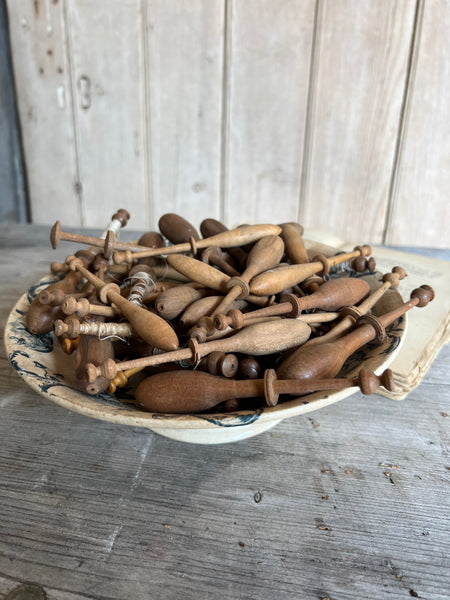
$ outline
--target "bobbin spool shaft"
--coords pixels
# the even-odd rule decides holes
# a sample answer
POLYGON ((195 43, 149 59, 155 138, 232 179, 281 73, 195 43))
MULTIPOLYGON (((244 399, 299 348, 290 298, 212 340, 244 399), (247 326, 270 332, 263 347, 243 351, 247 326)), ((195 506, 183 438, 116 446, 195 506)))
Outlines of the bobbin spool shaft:
POLYGON ((222 271, 231 277, 235 276, 239 277, 240 275, 238 271, 225 259, 223 251, 217 246, 208 246, 202 253, 201 260, 207 264, 218 267, 222 271))
POLYGON ((371 254, 372 250, 370 246, 365 245, 363 246, 357 246, 352 252, 336 255, 328 258, 323 255, 317 255, 310 263, 291 265, 269 270, 256 276, 252 281, 250 287, 250 292, 255 295, 271 295, 276 294, 299 283, 308 277, 315 274, 326 275, 331 267, 344 262, 350 259, 360 256, 367 256, 371 254))
POLYGON ((382 281, 382 285, 378 288, 359 304, 356 306, 351 306, 345 307, 342 311, 342 317, 338 323, 325 335, 310 339, 305 343, 308 347, 337 339, 350 330, 358 318, 368 313, 370 310, 386 292, 387 290, 397 288, 400 281, 407 275, 403 267, 395 266, 391 272, 383 275, 382 281))
POLYGON ((100 375, 112 380, 119 371, 140 367, 151 366, 188 359, 193 360, 195 365, 203 357, 214 351, 220 351, 226 353, 242 353, 256 356, 278 352, 293 347, 306 341, 310 334, 310 327, 305 323, 298 321, 289 322, 283 321, 273 321, 251 325, 230 337, 215 340, 200 344, 194 339, 190 339, 188 348, 123 362, 117 363, 111 360, 106 362, 99 366, 87 365, 89 379, 94 379, 100 375))
POLYGON ((387 370, 379 377, 371 371, 362 369, 357 377, 346 379, 321 379, 309 381, 289 380, 278 380, 274 369, 267 369, 263 379, 231 380, 196 371, 161 373, 150 376, 140 383, 136 391, 136 400, 139 405, 152 412, 181 413, 195 413, 209 409, 220 403, 237 398, 264 397, 268 406, 276 406, 280 394, 302 395, 321 390, 338 390, 358 386, 365 395, 372 394, 381 384, 390 390, 394 389, 392 371, 387 370))
MULTIPOLYGON (((207 218, 202 221, 200 225, 200 230, 202 234, 203 238, 210 238, 220 233, 225 232, 229 230, 224 224, 217 220, 212 218, 207 218)), ((249 254, 242 248, 237 246, 235 247, 229 247, 227 251, 237 262, 240 267, 245 268, 246 261, 249 254)))
POLYGON ((384 339, 386 327, 415 306, 424 307, 434 298, 434 292, 430 286, 424 285, 411 292, 411 299, 393 310, 378 317, 371 315, 363 315, 356 323, 357 327, 351 332, 336 340, 309 347, 305 345, 300 347, 281 363, 277 370, 278 376, 283 379, 309 379, 335 377, 348 357, 361 347, 369 342, 381 343, 384 339))
POLYGON ((104 339, 112 337, 124 338, 131 337, 134 333, 132 328, 129 323, 125 322, 120 323, 97 321, 81 322, 76 319, 69 319, 68 321, 56 320, 54 324, 54 329, 55 335, 60 336, 66 334, 71 339, 75 339, 80 335, 86 335, 95 336, 100 339, 104 339))
POLYGON ((323 283, 316 292, 308 296, 299 297, 294 294, 286 294, 282 296, 279 303, 244 314, 235 312, 228 315, 217 314, 215 318, 215 325, 217 329, 222 330, 229 326, 239 329, 245 321, 260 317, 282 315, 291 318, 298 318, 303 310, 316 309, 335 311, 345 306, 359 301, 369 293, 370 287, 364 280, 352 278, 342 278, 323 283))
POLYGON ((231 277, 226 284, 228 291, 220 303, 208 317, 202 318, 190 332, 190 337, 195 337, 200 341, 204 341, 206 337, 215 332, 214 316, 227 310, 234 300, 248 298, 250 291, 249 284, 254 276, 277 265, 281 259, 284 251, 284 243, 280 237, 275 235, 266 236, 255 243, 248 256, 246 270, 238 277, 231 277))
POLYGON ((275 225, 250 225, 232 230, 225 231, 209 238, 204 238, 197 241, 191 237, 189 242, 177 244, 159 249, 149 249, 146 251, 138 251, 120 252, 113 253, 113 261, 118 264, 122 262, 130 262, 144 257, 177 254, 185 252, 191 252, 195 256, 198 250, 211 245, 215 245, 224 248, 229 248, 255 242, 267 235, 278 235, 282 229, 275 225))
POLYGON ((120 224, 123 228, 127 222, 129 215, 124 209, 120 209, 113 217, 111 222, 99 237, 71 233, 62 231, 60 222, 56 221, 51 230, 50 235, 51 245, 55 250, 61 240, 85 244, 96 247, 103 248, 104 254, 108 259, 111 255, 113 249, 122 250, 144 250, 145 246, 139 247, 138 245, 130 243, 123 243, 116 240, 116 236, 118 229, 114 224, 115 222, 120 224), (120 211, 125 211, 128 217, 124 214, 120 211))
MULTIPOLYGON (((198 282, 204 286, 220 292, 226 294, 228 290, 227 288, 230 277, 224 273, 194 258, 180 254, 175 254, 167 257, 168 263, 175 269, 182 273, 191 280, 198 282)), ((255 296, 251 294, 246 298, 250 302, 264 307, 271 300, 267 297, 263 296, 255 296)))
POLYGON ((134 305, 120 295, 120 291, 117 285, 112 283, 106 284, 85 268, 81 260, 69 256, 66 260, 72 270, 78 270, 96 288, 101 301, 106 302, 111 302, 119 309, 129 322, 133 328, 145 341, 166 351, 175 350, 178 346, 178 339, 170 324, 157 315, 141 307, 134 305))

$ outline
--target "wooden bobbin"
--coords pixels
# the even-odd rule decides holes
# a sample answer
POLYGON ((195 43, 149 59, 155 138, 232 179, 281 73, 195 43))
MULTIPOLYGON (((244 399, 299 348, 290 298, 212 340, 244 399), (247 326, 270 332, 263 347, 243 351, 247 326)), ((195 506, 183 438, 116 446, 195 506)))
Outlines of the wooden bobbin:
POLYGON ((392 376, 384 373, 380 378, 371 372, 363 372, 360 376, 350 379, 321 379, 309 381, 287 380, 278 380, 277 375, 273 369, 269 369, 265 372, 263 380, 230 380, 197 371, 178 371, 170 374, 162 373, 150 376, 140 383, 136 391, 136 402, 145 409, 155 412, 179 413, 195 413, 209 409, 223 402, 231 401, 237 398, 264 397, 267 406, 272 407, 278 404, 279 394, 302 395, 321 390, 336 390, 358 386, 363 388, 363 393, 369 394, 374 392, 380 384, 392 385, 392 376))
MULTIPOLYGON (((159 218, 158 226, 162 234, 173 244, 178 244, 186 242, 190 242, 190 238, 195 241, 200 239, 200 235, 194 226, 184 218, 177 214, 173 213, 166 213, 159 218)), ((194 257, 197 252, 193 252, 194 257)))
POLYGON ((195 338, 189 338, 189 347, 161 354, 118 363, 109 361, 99 367, 92 365, 87 365, 89 377, 93 379, 100 375, 113 379, 118 371, 137 367, 152 366, 172 362, 189 359, 197 365, 201 358, 216 350, 226 353, 233 353, 237 352, 254 356, 269 354, 282 351, 302 343, 309 338, 311 330, 307 324, 297 320, 291 321, 280 320, 276 321, 259 323, 248 326, 232 336, 199 344, 195 338))
POLYGON ((224 252, 217 246, 208 246, 202 253, 201 260, 207 264, 218 267, 218 268, 231 277, 235 276, 239 276, 239 272, 224 258, 225 256, 224 252))

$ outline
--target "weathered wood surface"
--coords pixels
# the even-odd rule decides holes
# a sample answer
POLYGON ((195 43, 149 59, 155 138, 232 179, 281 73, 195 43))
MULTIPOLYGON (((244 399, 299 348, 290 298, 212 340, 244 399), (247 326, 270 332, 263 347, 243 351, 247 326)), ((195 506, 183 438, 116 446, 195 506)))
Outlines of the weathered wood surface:
MULTIPOLYGON (((0 436, 0 596, 4 596, 22 582, 35 583, 45 589, 48 600, 117 599, 220 599, 301 598, 306 600, 367 598, 378 600, 418 597, 429 600, 447 600, 450 586, 449 541, 449 346, 443 348, 424 381, 402 402, 357 394, 308 416, 285 421, 264 434, 243 442, 213 447, 182 444, 141 429, 92 420, 54 405, 29 389, 7 363, 2 346, 0 366, 0 436)), ((2 326, 13 304, 29 285, 47 273, 49 263, 70 253, 70 243, 51 251, 46 226, 0 226, 2 288, 0 315, 2 326)), ((450 251, 439 255, 450 259, 450 251)))
POLYGON ((310 61, 313 33, 315 2, 310 0, 289 0, 282 2, 229 0, 227 25, 228 37, 227 41, 228 59, 225 81, 226 111, 224 127, 224 183, 223 196, 225 220, 233 225, 245 222, 269 222, 271 218, 278 222, 296 220, 300 193, 300 179, 303 154, 303 140, 306 121, 310 61))
POLYGON ((382 240, 389 197, 391 170, 394 160, 412 30, 416 0, 403 0, 392 3, 386 2, 362 3, 357 0, 324 0, 315 43, 319 54, 316 85, 312 93, 312 114, 309 171, 304 173, 305 185, 301 221, 312 227, 320 227, 323 222, 334 223, 329 229, 348 239, 357 230, 361 239, 382 240))
POLYGON ((207 213, 232 226, 245 222, 280 222, 300 219, 304 226, 331 230, 343 238, 354 237, 354 231, 373 242, 447 248, 449 145, 447 104, 450 76, 447 57, 450 2, 440 0, 399 0, 395 2, 362 2, 355 0, 171 0, 133 0, 104 3, 87 0, 7 2, 13 61, 33 223, 52 223, 55 199, 63 225, 102 227, 105 216, 120 205, 134 205, 142 227, 150 227, 164 212, 180 212, 198 225, 207 213))
MULTIPOLYGON (((450 184, 450 120, 440 118, 450 92, 450 67, 448 59, 450 48, 450 40, 448 34, 450 23, 450 5, 433 0, 427 0, 418 25, 416 61, 414 76, 410 84, 409 95, 405 120, 405 138, 398 176, 395 200, 387 234, 387 243, 406 244, 414 237, 424 246, 434 246, 437 233, 441 228, 441 223, 450 223, 450 206, 448 201, 443 201, 447 194, 450 184)), ((448 247, 450 240, 448 230, 442 234, 442 242, 448 247)))

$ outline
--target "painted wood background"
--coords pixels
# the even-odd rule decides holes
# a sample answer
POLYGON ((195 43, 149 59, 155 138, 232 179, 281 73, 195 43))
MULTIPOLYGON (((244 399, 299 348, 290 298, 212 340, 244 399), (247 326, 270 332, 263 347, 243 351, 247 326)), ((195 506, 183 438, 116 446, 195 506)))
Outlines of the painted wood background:
POLYGON ((305 226, 326 230, 348 240, 435 247, 449 247, 450 121, 447 114, 450 91, 450 0, 442 0, 66 0, 7 0, 10 38, 28 184, 32 223, 49 224, 59 219, 63 225, 103 227, 117 207, 127 207, 132 216, 129 228, 154 228, 163 212, 177 212, 197 226, 204 217, 216 217, 231 227, 239 223, 298 220, 305 226))

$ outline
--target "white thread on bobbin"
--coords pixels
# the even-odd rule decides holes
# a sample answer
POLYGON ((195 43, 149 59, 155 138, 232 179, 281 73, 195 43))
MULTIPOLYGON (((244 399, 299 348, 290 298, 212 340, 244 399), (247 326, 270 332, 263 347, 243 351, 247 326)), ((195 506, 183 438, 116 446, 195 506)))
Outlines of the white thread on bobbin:
POLYGON ((131 326, 127 323, 104 322, 100 323, 96 323, 96 331, 95 333, 100 340, 103 340, 114 337, 116 338, 123 339, 123 337, 128 337, 132 335, 131 326))
POLYGON ((134 274, 129 280, 132 287, 130 292, 128 296, 128 301, 138 306, 142 306, 144 296, 151 290, 156 290, 156 283, 150 274, 142 271, 134 274))
POLYGON ((99 237, 101 239, 105 239, 108 233, 108 231, 112 231, 114 233, 115 239, 119 239, 120 232, 122 225, 121 221, 117 220, 118 219, 113 219, 99 237))
POLYGON ((167 256, 163 256, 159 258, 162 258, 165 268, 166 269, 165 272, 160 278, 161 281, 165 279, 168 273, 169 267, 167 260, 167 256))

